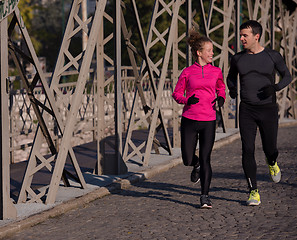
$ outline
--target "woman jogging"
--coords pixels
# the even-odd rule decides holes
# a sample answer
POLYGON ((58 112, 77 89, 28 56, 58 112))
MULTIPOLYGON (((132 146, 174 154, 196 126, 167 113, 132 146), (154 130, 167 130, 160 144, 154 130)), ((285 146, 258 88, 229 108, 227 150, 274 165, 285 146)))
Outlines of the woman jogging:
POLYGON ((225 99, 225 86, 221 69, 212 65, 211 64, 213 56, 213 45, 211 40, 204 36, 200 36, 197 32, 192 31, 187 41, 191 49, 193 56, 196 60, 194 64, 184 69, 181 74, 172 95, 175 101, 180 104, 184 104, 181 122, 181 149, 183 162, 185 166, 193 166, 193 170, 191 174, 191 182, 197 182, 201 179, 201 196, 200 198, 201 208, 213 208, 208 195, 212 176, 212 170, 210 161, 210 157, 215 138, 216 120, 216 101, 218 101, 219 108, 223 106, 225 99), (199 135, 199 159, 195 153, 199 135))

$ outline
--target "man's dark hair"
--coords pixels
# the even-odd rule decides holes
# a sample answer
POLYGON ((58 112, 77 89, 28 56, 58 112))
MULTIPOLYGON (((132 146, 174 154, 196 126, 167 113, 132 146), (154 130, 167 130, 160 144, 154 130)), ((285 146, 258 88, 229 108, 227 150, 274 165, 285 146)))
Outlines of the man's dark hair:
POLYGON ((259 40, 260 40, 262 33, 262 27, 260 23, 254 20, 250 20, 246 22, 242 24, 241 23, 240 30, 244 29, 251 28, 252 30, 253 35, 259 34, 259 40))

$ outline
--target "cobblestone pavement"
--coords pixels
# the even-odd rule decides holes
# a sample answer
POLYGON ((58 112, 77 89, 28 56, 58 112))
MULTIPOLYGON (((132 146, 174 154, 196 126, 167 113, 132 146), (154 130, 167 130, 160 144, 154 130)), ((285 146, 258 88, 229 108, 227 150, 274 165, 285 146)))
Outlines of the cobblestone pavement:
POLYGON ((214 208, 210 210, 199 209, 200 185, 191 183, 190 178, 191 168, 180 165, 143 182, 138 183, 127 189, 112 194, 92 202, 81 208, 73 210, 59 217, 50 219, 40 224, 17 233, 9 239, 44 239, 169 239, 277 239, 296 239, 297 233, 297 165, 296 161, 297 147, 297 126, 293 127, 279 128, 279 165, 282 170, 282 181, 276 184, 271 181, 268 174, 268 168, 265 163, 261 143, 257 135, 256 157, 258 165, 258 185, 262 202, 260 206, 250 207, 245 205, 248 195, 247 186, 241 165, 241 143, 239 139, 228 145, 213 151, 212 158, 213 176, 210 193, 214 208))

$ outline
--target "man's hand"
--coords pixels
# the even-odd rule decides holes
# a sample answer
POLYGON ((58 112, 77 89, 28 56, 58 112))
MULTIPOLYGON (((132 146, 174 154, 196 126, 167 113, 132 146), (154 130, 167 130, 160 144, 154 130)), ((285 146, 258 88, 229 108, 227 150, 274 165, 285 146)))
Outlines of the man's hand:
POLYGON ((259 93, 258 94, 259 99, 261 99, 262 100, 267 98, 273 95, 274 93, 275 95, 276 89, 275 84, 273 85, 269 85, 262 88, 261 88, 259 93))
POLYGON ((195 104, 199 102, 199 98, 196 98, 194 93, 192 96, 188 98, 187 105, 191 105, 195 104))

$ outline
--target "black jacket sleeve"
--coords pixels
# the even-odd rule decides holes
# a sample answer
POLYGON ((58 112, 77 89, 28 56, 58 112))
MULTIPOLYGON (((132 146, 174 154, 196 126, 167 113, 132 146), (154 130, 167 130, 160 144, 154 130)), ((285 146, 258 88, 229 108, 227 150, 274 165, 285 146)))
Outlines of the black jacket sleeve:
POLYGON ((292 77, 289 71, 283 58, 279 52, 273 50, 267 49, 268 53, 274 62, 275 68, 280 75, 282 79, 281 78, 280 82, 275 85, 275 90, 278 91, 284 88, 291 83, 292 79, 292 77))
POLYGON ((237 90, 237 78, 238 72, 236 64, 236 55, 233 55, 231 59, 230 66, 227 78, 227 85, 229 90, 233 91, 237 90))

